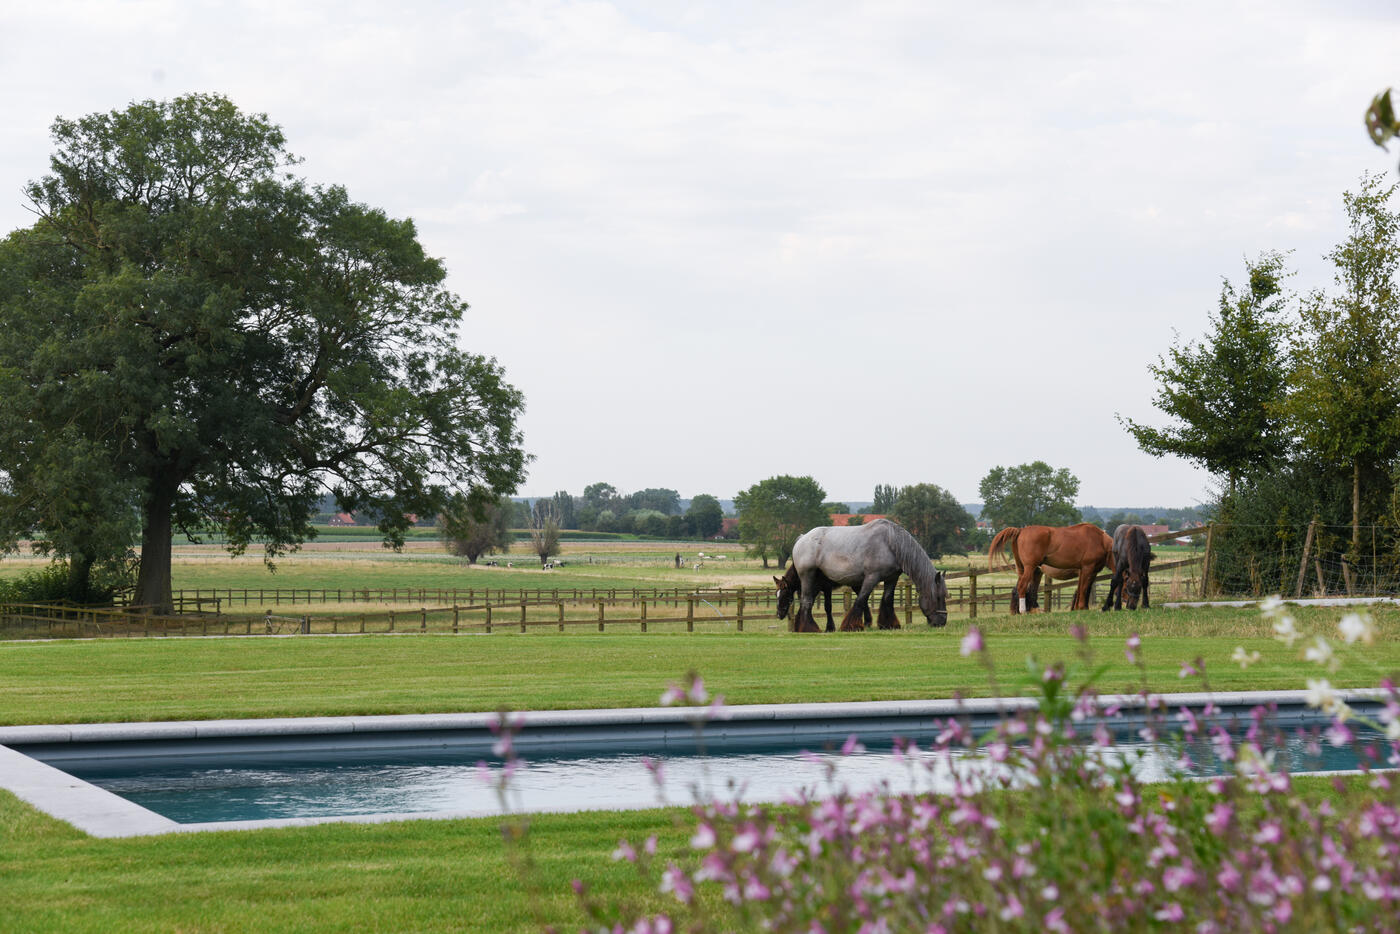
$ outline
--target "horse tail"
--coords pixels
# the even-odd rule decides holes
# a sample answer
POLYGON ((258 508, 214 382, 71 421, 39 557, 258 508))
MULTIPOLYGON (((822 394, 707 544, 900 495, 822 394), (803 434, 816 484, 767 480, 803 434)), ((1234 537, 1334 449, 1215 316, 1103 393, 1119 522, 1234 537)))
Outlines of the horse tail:
POLYGON ((1021 531, 1020 527, 1007 527, 996 534, 990 545, 988 554, 989 570, 996 570, 996 556, 1000 554, 1004 560, 1007 549, 1012 549, 1012 556, 1014 562, 1014 545, 1021 531))

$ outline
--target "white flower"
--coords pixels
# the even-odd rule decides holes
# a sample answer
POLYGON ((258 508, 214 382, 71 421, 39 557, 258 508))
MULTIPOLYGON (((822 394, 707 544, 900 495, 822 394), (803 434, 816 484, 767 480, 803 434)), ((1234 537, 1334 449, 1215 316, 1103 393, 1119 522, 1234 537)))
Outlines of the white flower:
POLYGON ((1319 635, 1315 640, 1314 644, 1306 648, 1304 654, 1305 660, 1333 667, 1334 657, 1333 651, 1329 643, 1319 635))
POLYGON ((1273 623, 1272 628, 1275 634, 1275 638, 1291 647, 1301 635, 1296 628, 1295 622, 1291 616, 1283 615, 1273 623))
POLYGON ((1350 613, 1343 617, 1338 624, 1339 630, 1345 642, 1351 644, 1359 639, 1367 644, 1373 644, 1375 637, 1375 629, 1374 622, 1367 616, 1355 613, 1350 613))
POLYGON ((1272 615, 1285 605, 1282 597, 1276 594, 1269 597, 1262 601, 1259 606, 1262 613, 1266 616, 1272 615))
POLYGON ((1318 708, 1329 714, 1348 712, 1347 706, 1336 693, 1334 689, 1326 679, 1307 679, 1307 690, 1305 699, 1308 706, 1318 708))
POLYGON ((1242 669, 1246 668, 1250 665, 1259 662, 1261 657, 1259 651, 1253 651, 1246 653, 1243 647, 1236 646, 1231 657, 1232 661, 1238 663, 1242 669))
POLYGON ((1387 726, 1386 733, 1387 739, 1394 741, 1400 741, 1400 719, 1390 721, 1387 726))

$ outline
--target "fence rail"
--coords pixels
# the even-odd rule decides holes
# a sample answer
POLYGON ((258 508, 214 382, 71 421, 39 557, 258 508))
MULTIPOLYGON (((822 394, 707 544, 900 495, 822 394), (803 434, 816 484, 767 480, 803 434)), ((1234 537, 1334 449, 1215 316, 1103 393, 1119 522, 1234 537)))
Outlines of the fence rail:
MULTIPOLYGON (((356 610, 329 606, 317 613, 318 601, 305 602, 306 589, 297 589, 303 603, 281 602, 296 611, 275 613, 271 606, 258 613, 226 612, 219 597, 205 591, 184 593, 183 606, 205 608, 164 617, 129 608, 97 608, 27 604, 0 605, 0 638, 52 638, 206 636, 377 633, 484 633, 579 629, 689 632, 746 631, 789 627, 776 618, 774 593, 770 588, 738 588, 681 591, 667 588, 614 588, 591 590, 537 590, 491 590, 491 600, 484 600, 485 588, 474 591, 478 599, 466 601, 423 602, 416 606, 356 610)), ((950 585, 947 607, 952 618, 976 618, 1012 596, 1013 582, 978 585, 975 575, 964 583, 950 585)), ((906 627, 921 621, 912 584, 904 583, 896 589, 896 613, 906 627)), ((1048 613, 1067 608, 1075 581, 1056 584, 1046 581, 1041 607, 1048 613)), ((834 600, 833 613, 845 614, 854 600, 850 588, 841 589, 834 600)), ((1200 563, 1197 558, 1160 565, 1161 571, 1200 563)), ((1170 597, 1168 589, 1178 583, 1159 580, 1153 588, 1170 597)))
MULTIPOLYGON (((487 633, 516 630, 623 627, 639 630, 730 631, 787 626, 776 619, 774 590, 767 587, 708 588, 636 586, 601 588, 206 588, 174 591, 174 615, 159 615, 142 606, 88 607, 69 604, 0 604, 0 638, 131 637, 369 633, 487 633)), ((1014 595, 1014 581, 1006 580, 1005 569, 972 568, 946 573, 950 616, 973 618, 1014 595), (1001 574, 996 584, 978 578, 1001 574)), ((1201 555, 1154 565, 1153 591, 1171 599, 1200 593, 1209 574, 1210 544, 1201 555), (1160 572, 1190 567, 1194 573, 1184 580, 1178 573, 1165 580, 1160 572)), ((896 589, 895 610, 905 626, 914 624, 918 597, 907 580, 896 589)), ((1078 583, 1044 581, 1042 609, 1049 613, 1068 605, 1065 591, 1078 583)), ((1204 526, 1153 537, 1154 543, 1207 534, 1204 526)), ((843 616, 854 600, 851 589, 838 591, 843 616)))

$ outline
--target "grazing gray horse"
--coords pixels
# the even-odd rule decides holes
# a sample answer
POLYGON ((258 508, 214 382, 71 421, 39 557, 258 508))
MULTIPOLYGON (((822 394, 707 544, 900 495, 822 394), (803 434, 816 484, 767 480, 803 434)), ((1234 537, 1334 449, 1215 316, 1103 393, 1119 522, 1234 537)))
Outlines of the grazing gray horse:
POLYGON ((885 586, 879 609, 878 626, 883 629, 900 628, 894 608, 894 588, 901 572, 910 577, 918 591, 920 608, 931 626, 944 626, 947 621, 946 603, 947 589, 943 573, 934 569, 927 555, 912 536, 898 524, 882 518, 861 526, 815 528, 799 537, 792 550, 793 565, 801 584, 801 604, 794 624, 795 632, 820 632, 812 616, 812 607, 821 588, 818 573, 835 585, 848 586, 857 591, 857 596, 840 627, 842 631, 862 630, 869 613, 869 598, 876 584, 882 582, 885 586))

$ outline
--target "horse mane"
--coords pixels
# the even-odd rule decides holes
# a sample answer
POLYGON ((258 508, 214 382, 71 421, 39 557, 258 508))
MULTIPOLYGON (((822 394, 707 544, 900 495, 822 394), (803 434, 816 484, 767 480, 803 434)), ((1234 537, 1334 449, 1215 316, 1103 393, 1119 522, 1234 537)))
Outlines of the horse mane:
POLYGON ((1014 544, 1021 531, 1019 527, 1008 526, 997 533, 992 540, 988 552, 989 571, 995 570, 995 557, 1000 553, 1004 559, 1007 549, 1013 549, 1012 557, 1014 562, 1014 544))
POLYGON ((932 595, 935 591, 936 571, 928 555, 913 536, 899 524, 886 519, 876 521, 887 523, 890 530, 888 542, 903 573, 907 575, 922 594, 932 595))

